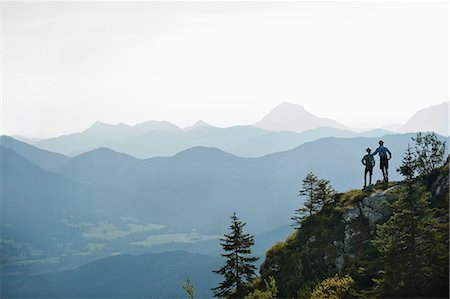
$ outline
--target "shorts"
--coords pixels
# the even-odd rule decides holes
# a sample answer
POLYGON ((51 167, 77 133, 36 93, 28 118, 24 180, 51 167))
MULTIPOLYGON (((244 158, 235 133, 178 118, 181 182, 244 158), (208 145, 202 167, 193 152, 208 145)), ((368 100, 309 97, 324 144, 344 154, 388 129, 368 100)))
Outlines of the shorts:
POLYGON ((369 171, 370 175, 373 175, 373 167, 366 167, 365 170, 365 176, 369 171))
POLYGON ((380 169, 388 169, 388 158, 386 157, 380 157, 380 169))

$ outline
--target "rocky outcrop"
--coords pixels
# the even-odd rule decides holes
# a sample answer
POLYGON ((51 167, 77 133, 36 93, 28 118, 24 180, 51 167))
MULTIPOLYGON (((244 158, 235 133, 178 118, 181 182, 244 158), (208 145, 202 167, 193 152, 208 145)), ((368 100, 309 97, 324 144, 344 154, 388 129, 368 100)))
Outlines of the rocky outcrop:
MULTIPOLYGON (((344 236, 343 245, 344 253, 348 258, 352 259, 356 256, 352 252, 353 247, 359 246, 357 245, 366 238, 367 232, 371 235, 374 234, 377 224, 381 224, 387 220, 391 214, 388 204, 388 198, 394 194, 396 189, 398 189, 398 184, 384 191, 373 193, 359 201, 358 201, 341 216, 344 223, 344 236)), ((337 264, 342 266, 340 262, 335 264, 337 264)), ((340 261, 343 259, 339 256, 340 261)))
POLYGON ((361 201, 357 202, 355 206, 347 211, 343 215, 343 221, 348 224, 360 217, 363 217, 367 219, 370 226, 375 228, 375 225, 383 222, 388 219, 391 213, 389 208, 387 204, 387 200, 388 196, 394 192, 398 187, 397 185, 384 191, 374 193, 362 199, 361 201))
MULTIPOLYGON (((353 190, 337 195, 336 201, 325 205, 322 210, 308 218, 303 222, 301 227, 292 234, 287 240, 276 245, 267 252, 265 260, 261 267, 261 282, 271 276, 275 277, 282 297, 290 298, 298 296, 297 292, 310 283, 314 283, 318 280, 331 277, 336 273, 344 271, 351 272, 363 282, 370 281, 379 274, 378 269, 372 268, 372 261, 377 257, 377 251, 373 246, 377 225, 383 224, 390 218, 391 214, 389 202, 393 202, 402 194, 401 189, 402 183, 389 182, 388 184, 380 182, 370 189, 362 190, 353 190)), ((430 205, 440 211, 443 223, 448 223, 449 170, 447 165, 427 177, 421 177, 417 178, 419 184, 423 185, 431 194, 430 205)))

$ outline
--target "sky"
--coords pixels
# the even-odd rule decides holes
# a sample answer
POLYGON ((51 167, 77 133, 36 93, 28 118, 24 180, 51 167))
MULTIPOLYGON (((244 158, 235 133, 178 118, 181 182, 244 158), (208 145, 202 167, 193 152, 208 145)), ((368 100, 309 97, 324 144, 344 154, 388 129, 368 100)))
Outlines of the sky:
POLYGON ((220 127, 255 123, 276 106, 286 101, 298 104, 317 116, 330 118, 351 127, 372 128, 404 122, 420 109, 448 100, 448 32, 449 13, 447 1, 406 1, 390 2, 380 1, 326 2, 322 1, 278 2, 190 2, 61 1, 2 1, 1 22, 1 85, 1 134, 44 138, 84 130, 96 121, 133 124, 151 120, 168 120, 180 126, 188 126, 200 119, 220 127))

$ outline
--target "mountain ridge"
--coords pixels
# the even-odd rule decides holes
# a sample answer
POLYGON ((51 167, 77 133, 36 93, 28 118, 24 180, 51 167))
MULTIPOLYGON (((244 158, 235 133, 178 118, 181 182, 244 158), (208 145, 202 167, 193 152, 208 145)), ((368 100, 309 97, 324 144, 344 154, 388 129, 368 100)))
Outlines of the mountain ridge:
POLYGON ((399 128, 399 132, 407 132, 428 131, 432 131, 445 136, 449 136, 449 108, 450 102, 447 101, 440 104, 432 105, 428 107, 422 109, 418 111, 404 124, 399 128))
POLYGON ((287 102, 283 102, 266 115, 259 121, 254 126, 274 131, 287 131, 300 132, 321 127, 330 127, 349 130, 349 127, 346 126, 328 118, 318 117, 306 110, 303 106, 287 102))
POLYGON ((2 135, 0 138, 0 146, 13 149, 17 153, 42 168, 49 171, 56 171, 60 169, 70 158, 62 154, 52 152, 41 149, 37 147, 8 136, 2 135))

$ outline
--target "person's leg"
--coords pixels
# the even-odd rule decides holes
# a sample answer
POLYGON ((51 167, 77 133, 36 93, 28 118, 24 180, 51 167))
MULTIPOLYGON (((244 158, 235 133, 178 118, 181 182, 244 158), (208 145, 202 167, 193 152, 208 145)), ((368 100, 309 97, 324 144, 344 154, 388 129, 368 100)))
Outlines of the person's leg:
POLYGON ((386 181, 385 169, 384 168, 380 169, 382 170, 383 180, 384 181, 386 181))
POLYGON ((367 185, 366 184, 367 170, 365 170, 364 177, 364 187, 365 189, 367 185))
POLYGON ((388 178, 388 170, 387 166, 385 170, 386 175, 386 179, 385 179, 387 183, 389 179, 388 178))

